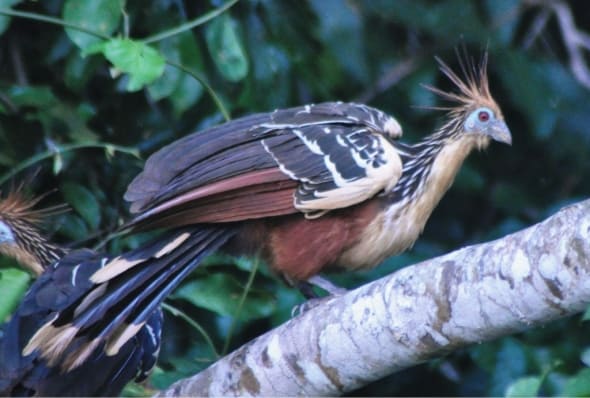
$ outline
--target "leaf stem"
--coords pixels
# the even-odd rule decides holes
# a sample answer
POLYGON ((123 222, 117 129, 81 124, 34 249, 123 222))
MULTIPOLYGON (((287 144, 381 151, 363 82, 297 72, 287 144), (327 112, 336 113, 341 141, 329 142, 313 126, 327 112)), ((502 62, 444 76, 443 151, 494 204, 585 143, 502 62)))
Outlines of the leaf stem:
POLYGON ((207 82, 205 78, 198 73, 179 63, 174 62, 167 59, 166 63, 171 66, 177 68, 193 77, 195 79, 201 84, 202 84, 210 95, 226 121, 232 120, 227 108, 223 104, 221 99, 207 82))
POLYGON ((225 340, 222 352, 223 355, 227 354, 230 345, 233 332, 237 323, 238 317, 244 304, 248 294, 250 292, 256 274, 257 274, 259 263, 259 257, 257 256, 253 263, 251 273, 250 271, 249 277, 245 286, 241 297, 236 309, 235 314, 229 327, 229 328, 226 340, 225 340))
POLYGON ((222 6, 211 11, 188 22, 176 27, 148 37, 142 40, 141 41, 147 44, 148 43, 156 42, 181 33, 192 29, 195 27, 205 23, 219 15, 224 12, 235 4, 236 4, 238 0, 230 0, 222 6))
POLYGON ((214 354, 216 359, 221 357, 219 353, 218 353, 212 340, 208 334, 199 323, 198 323, 181 310, 171 305, 166 303, 162 303, 161 305, 163 309, 167 310, 169 312, 173 315, 179 317, 185 321, 194 328, 201 334, 208 345, 214 354))
POLYGON ((1 185, 20 172, 36 163, 62 153, 79 149, 94 148, 98 148, 113 152, 117 151, 139 157, 137 149, 133 148, 115 145, 107 143, 78 143, 76 144, 70 144, 54 147, 52 149, 42 152, 30 157, 22 162, 18 164, 9 171, 0 177, 0 185, 1 185))
POLYGON ((36 13, 27 12, 8 9, 0 9, 0 15, 25 18, 44 22, 57 25, 77 30, 100 38, 106 40, 110 39, 109 36, 73 23, 67 22, 61 19, 48 16, 36 13))

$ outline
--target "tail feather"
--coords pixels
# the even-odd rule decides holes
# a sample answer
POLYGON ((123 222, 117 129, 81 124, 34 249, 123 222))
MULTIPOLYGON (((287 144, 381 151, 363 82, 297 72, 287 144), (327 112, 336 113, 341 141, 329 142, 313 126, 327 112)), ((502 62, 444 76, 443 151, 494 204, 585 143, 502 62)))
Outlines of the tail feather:
MULTIPOLYGON (((123 346, 140 331, 172 289, 208 255, 220 248, 236 232, 229 226, 204 226, 178 231, 129 253, 106 262, 99 260, 84 268, 84 273, 89 283, 84 293, 62 299, 62 305, 52 311, 58 315, 46 321, 25 347, 24 355, 37 352, 51 364, 62 363, 63 370, 72 371, 89 357, 99 345, 105 344, 107 355, 116 355, 123 346)), ((70 277, 75 283, 82 268, 70 270, 70 277)))
POLYGON ((117 396, 129 380, 143 381, 155 364, 159 350, 162 313, 159 308, 151 314, 144 327, 121 347, 116 356, 109 356, 104 351, 104 343, 100 342, 96 345, 86 344, 82 341, 73 341, 70 349, 81 348, 90 351, 85 362, 78 362, 72 371, 63 372, 62 364, 53 366, 39 356, 39 352, 34 352, 29 355, 22 355, 22 348, 31 339, 31 335, 55 316, 61 305, 70 301, 68 293, 77 298, 76 287, 80 288, 82 284, 71 285, 72 280, 80 282, 80 272, 72 272, 75 267, 86 262, 100 262, 100 257, 88 250, 69 253, 56 267, 51 268, 33 284, 20 306, 7 324, 0 327, 0 396, 117 396), (63 269, 71 270, 64 274, 63 269))

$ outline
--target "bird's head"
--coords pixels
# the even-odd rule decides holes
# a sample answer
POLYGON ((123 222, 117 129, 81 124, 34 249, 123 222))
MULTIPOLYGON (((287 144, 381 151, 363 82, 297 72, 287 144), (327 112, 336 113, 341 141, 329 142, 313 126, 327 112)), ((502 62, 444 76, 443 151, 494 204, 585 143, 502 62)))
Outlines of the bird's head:
POLYGON ((455 92, 446 92, 433 87, 427 88, 451 103, 451 106, 437 108, 448 111, 448 121, 443 130, 450 131, 458 138, 473 138, 479 148, 485 147, 493 140, 511 145, 512 141, 512 136, 499 107, 493 98, 489 89, 487 73, 487 54, 484 55, 479 65, 459 57, 459 62, 464 78, 459 77, 442 59, 436 58, 441 71, 449 78, 456 88, 455 92))
POLYGON ((63 254, 60 248, 48 242, 40 232, 40 223, 47 216, 64 211, 64 206, 59 206, 43 209, 34 209, 35 205, 40 201, 42 197, 27 199, 20 190, 14 190, 4 198, 0 199, 0 254, 14 258, 24 267, 36 274, 40 274, 45 266, 54 261, 63 254))

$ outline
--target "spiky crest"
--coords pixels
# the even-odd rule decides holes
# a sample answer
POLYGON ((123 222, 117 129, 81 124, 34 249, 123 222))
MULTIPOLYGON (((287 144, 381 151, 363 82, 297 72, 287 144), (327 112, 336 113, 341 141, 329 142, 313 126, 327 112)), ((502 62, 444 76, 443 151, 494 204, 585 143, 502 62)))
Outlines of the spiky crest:
POLYGON ((67 210, 67 206, 63 205, 59 205, 40 209, 35 209, 35 206, 48 194, 43 194, 37 197, 29 198, 23 193, 22 187, 10 191, 4 199, 0 199, 0 219, 4 219, 9 222, 11 220, 21 220, 37 226, 47 217, 61 213, 67 210))
POLYGON ((463 78, 450 68, 451 67, 438 57, 434 57, 439 65, 439 70, 453 83, 457 90, 456 92, 448 92, 432 86, 425 85, 426 88, 443 99, 454 104, 447 106, 432 107, 431 109, 436 109, 448 111, 451 118, 463 116, 467 112, 481 106, 489 107, 498 117, 501 117, 501 111, 492 96, 489 87, 487 70, 488 56, 487 52, 484 53, 479 64, 465 54, 461 55, 457 50, 457 57, 463 78))

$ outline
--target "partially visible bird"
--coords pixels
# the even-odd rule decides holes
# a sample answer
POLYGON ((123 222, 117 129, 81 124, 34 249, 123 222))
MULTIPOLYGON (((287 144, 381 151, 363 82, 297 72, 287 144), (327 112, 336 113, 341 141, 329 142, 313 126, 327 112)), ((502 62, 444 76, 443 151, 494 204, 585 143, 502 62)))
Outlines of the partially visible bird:
POLYGON ((455 86, 455 92, 430 89, 449 102, 446 120, 433 134, 413 145, 399 142, 403 130, 394 118, 374 108, 356 103, 329 102, 251 115, 185 137, 163 148, 148 159, 144 169, 129 186, 125 196, 136 216, 127 226, 133 230, 165 228, 170 232, 137 249, 108 260, 98 258, 70 268, 61 279, 40 279, 36 285, 48 287, 69 280, 77 289, 75 294, 46 295, 53 307, 44 323, 24 347, 23 355, 37 355, 52 366, 61 366, 64 371, 73 371, 99 346, 104 345, 107 356, 115 356, 142 328, 167 294, 209 254, 218 250, 261 256, 274 271, 293 283, 309 280, 325 269, 338 266, 351 270, 374 267, 387 257, 404 251, 415 242, 434 208, 450 186, 464 160, 472 150, 485 148, 493 140, 511 144, 511 135, 500 109, 489 92, 485 57, 479 66, 462 63, 463 80, 439 59, 441 70, 455 86))
POLYGON ((14 258, 25 268, 40 278, 29 291, 7 325, 0 328, 0 396, 34 395, 47 396, 78 396, 117 395, 128 382, 134 378, 138 381, 144 380, 155 364, 160 344, 162 317, 161 311, 155 311, 141 330, 123 346, 116 356, 107 356, 99 345, 74 370, 62 372, 60 366, 50 366, 35 353, 27 356, 22 356, 22 349, 39 327, 47 321, 59 303, 53 300, 61 295, 72 295, 76 288, 69 277, 72 270, 80 264, 99 260, 100 256, 89 250, 79 250, 68 253, 66 249, 49 241, 40 231, 41 223, 46 217, 62 210, 61 206, 42 209, 34 209, 40 198, 29 199, 19 190, 14 190, 0 201, 0 253, 14 258), (62 275, 69 275, 65 280, 62 275))

